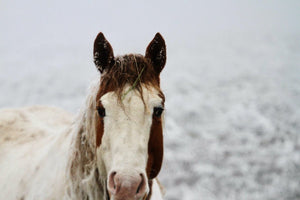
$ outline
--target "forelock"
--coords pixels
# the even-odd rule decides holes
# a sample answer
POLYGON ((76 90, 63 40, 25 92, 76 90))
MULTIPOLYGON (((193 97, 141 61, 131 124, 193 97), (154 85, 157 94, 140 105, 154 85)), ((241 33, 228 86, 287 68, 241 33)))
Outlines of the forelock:
POLYGON ((132 89, 137 90, 142 95, 142 85, 148 87, 154 87, 159 90, 160 86, 159 78, 159 74, 156 73, 151 63, 148 59, 141 55, 133 54, 128 54, 130 55, 120 56, 115 58, 113 63, 111 67, 107 69, 107 71, 102 74, 100 84, 100 89, 98 93, 97 98, 98 99, 106 93, 113 91, 117 94, 119 101, 126 92, 127 91, 123 91, 125 86, 126 85, 130 85, 132 89))

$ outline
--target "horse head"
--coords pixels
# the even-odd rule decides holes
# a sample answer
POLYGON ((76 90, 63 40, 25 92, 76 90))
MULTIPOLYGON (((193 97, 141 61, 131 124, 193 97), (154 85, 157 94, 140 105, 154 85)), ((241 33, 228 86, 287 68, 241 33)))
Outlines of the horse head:
POLYGON ((145 55, 132 54, 121 56, 114 56, 112 47, 101 32, 99 33, 94 42, 94 62, 101 75, 100 85, 96 99, 96 108, 94 112, 95 121, 96 157, 96 164, 101 174, 105 176, 107 191, 111 199, 118 200, 140 199, 148 195, 151 182, 158 174, 161 168, 163 157, 163 129, 164 103, 165 99, 160 87, 160 74, 166 63, 166 48, 164 39, 158 32, 147 47, 145 55))

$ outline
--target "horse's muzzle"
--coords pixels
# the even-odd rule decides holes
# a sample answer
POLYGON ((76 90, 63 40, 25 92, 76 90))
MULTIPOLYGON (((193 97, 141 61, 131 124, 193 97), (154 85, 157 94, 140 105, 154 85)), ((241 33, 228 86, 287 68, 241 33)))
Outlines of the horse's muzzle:
POLYGON ((115 200, 133 200, 131 199, 137 200, 144 196, 145 196, 146 192, 148 192, 148 186, 146 177, 144 173, 138 173, 130 174, 114 171, 109 174, 108 181, 107 185, 108 191, 113 198, 115 200))

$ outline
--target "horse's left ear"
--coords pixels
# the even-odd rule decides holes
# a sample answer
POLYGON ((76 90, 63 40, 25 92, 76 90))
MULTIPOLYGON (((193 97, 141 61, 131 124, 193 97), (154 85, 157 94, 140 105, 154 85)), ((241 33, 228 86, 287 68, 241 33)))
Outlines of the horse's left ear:
POLYGON ((150 59, 155 69, 158 74, 161 72, 165 65, 166 61, 166 47, 165 42, 163 38, 160 33, 157 33, 154 38, 147 47, 145 57, 150 59))
POLYGON ((109 42, 107 41, 102 32, 100 32, 97 36, 94 42, 94 50, 93 54, 94 58, 94 62, 97 68, 101 73, 113 64, 114 60, 114 57, 113 50, 109 42))

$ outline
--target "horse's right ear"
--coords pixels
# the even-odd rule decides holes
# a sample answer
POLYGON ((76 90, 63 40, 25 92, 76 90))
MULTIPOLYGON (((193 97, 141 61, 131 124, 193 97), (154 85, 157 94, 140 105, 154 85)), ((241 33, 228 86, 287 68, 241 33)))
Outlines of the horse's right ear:
POLYGON ((107 41, 102 32, 100 32, 97 36, 94 42, 94 50, 93 52, 94 62, 97 68, 101 73, 104 71, 113 64, 114 61, 114 57, 113 50, 109 42, 107 41))

